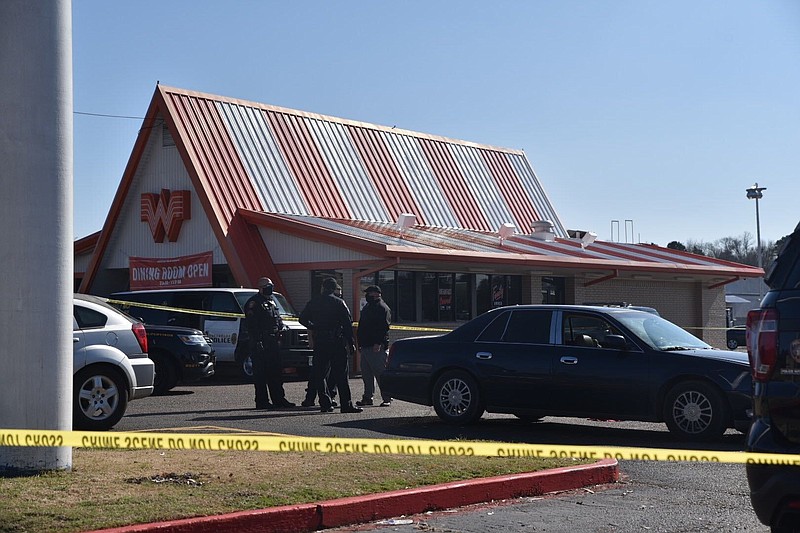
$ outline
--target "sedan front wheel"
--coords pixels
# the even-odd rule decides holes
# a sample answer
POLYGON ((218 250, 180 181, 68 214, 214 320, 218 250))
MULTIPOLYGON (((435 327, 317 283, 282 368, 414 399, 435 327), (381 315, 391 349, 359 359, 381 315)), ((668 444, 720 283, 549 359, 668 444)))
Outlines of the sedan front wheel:
POLYGON ((667 393, 664 406, 664 419, 670 431, 674 434, 688 440, 703 441, 718 438, 723 434, 727 427, 728 417, 725 399, 717 389, 709 384, 701 381, 687 381, 676 385, 667 393))
POLYGON ((480 418, 484 412, 477 383, 471 375, 463 371, 448 371, 440 376, 433 388, 433 405, 438 416, 447 423, 460 425, 472 423, 480 418))
POLYGON ((114 369, 101 366, 85 368, 79 371, 74 378, 74 388, 73 425, 74 429, 93 431, 99 431, 111 429, 122 417, 125 413, 128 401, 128 392, 126 382, 120 372, 114 369))

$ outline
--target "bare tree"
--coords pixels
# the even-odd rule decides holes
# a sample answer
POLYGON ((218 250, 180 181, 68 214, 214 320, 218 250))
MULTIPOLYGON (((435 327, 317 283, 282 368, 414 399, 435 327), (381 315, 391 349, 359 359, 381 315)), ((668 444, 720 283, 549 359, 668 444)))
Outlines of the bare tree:
MULTIPOLYGON (((686 244, 675 241, 670 242, 667 248, 678 249, 684 249, 692 253, 753 266, 758 266, 758 248, 752 234, 745 232, 740 236, 736 237, 732 236, 722 238, 710 243, 701 241, 687 240, 686 244)), ((764 241, 762 245, 762 265, 768 265, 774 258, 777 252, 777 246, 775 241, 764 241)))

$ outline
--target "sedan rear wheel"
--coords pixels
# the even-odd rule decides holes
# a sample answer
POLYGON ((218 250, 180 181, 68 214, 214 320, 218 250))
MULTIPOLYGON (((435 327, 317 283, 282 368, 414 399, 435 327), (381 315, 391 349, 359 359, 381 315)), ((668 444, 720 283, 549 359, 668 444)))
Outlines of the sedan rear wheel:
POLYGON ((689 440, 710 440, 720 437, 724 432, 727 426, 727 406, 721 393, 711 385, 700 381, 688 381, 675 385, 666 395, 664 407, 664 419, 670 431, 676 435, 689 440))
POLYGON ((727 340, 727 346, 730 350, 734 350, 738 347, 738 343, 736 339, 731 339, 727 340))
POLYGON ((471 375, 463 371, 448 371, 440 376, 433 388, 433 405, 438 416, 444 421, 451 424, 469 424, 479 419, 484 412, 477 383, 471 375))

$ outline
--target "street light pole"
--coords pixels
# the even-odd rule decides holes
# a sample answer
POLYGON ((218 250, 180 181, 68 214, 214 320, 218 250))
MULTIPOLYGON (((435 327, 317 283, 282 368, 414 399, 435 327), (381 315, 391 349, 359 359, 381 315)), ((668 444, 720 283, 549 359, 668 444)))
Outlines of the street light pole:
POLYGON ((763 268, 762 247, 760 233, 759 202, 759 199, 763 198, 763 192, 767 187, 759 187, 757 182, 753 186, 746 189, 747 197, 749 199, 755 199, 756 213, 757 239, 758 266, 763 268))
MULTIPOLYGON (((756 213, 757 241, 757 259, 759 268, 763 268, 763 263, 762 246, 760 232, 759 201, 763 196, 763 192, 767 187, 759 187, 757 181, 754 185, 746 189, 747 197, 749 199, 755 199, 756 213)), ((759 284, 759 301, 761 300, 762 294, 762 288, 763 284, 759 284)))

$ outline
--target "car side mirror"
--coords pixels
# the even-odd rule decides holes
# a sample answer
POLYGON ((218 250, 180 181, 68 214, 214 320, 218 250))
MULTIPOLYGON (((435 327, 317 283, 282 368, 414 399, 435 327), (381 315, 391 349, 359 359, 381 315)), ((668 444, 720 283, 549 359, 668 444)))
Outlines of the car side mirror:
POLYGON ((624 336, 620 335, 606 335, 603 339, 601 344, 603 348, 615 349, 620 350, 624 350, 628 349, 628 344, 624 336))

